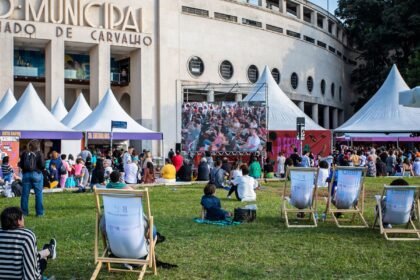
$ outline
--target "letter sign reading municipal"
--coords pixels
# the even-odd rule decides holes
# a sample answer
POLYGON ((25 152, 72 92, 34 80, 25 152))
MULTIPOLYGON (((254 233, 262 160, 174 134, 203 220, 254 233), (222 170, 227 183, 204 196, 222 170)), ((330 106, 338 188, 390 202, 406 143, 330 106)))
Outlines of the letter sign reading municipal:
POLYGON ((111 128, 114 128, 127 129, 127 122, 123 121, 111 121, 111 128))

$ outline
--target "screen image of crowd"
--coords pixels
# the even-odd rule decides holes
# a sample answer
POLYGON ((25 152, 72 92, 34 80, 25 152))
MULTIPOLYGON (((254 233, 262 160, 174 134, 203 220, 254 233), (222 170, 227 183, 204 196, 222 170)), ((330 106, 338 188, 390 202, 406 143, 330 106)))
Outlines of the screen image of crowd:
POLYGON ((262 151, 267 141, 267 133, 266 110, 265 103, 261 102, 220 102, 216 103, 200 102, 183 103, 182 114, 182 146, 184 151, 191 152, 199 151, 200 152, 208 151, 213 152, 251 152, 262 151))

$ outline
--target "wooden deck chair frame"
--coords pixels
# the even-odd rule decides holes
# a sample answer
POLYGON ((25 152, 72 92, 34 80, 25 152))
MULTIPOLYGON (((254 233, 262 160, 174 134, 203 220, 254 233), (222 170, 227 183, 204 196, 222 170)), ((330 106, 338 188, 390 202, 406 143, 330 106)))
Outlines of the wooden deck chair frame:
POLYGON ((376 196, 376 203, 377 209, 374 222, 372 228, 379 226, 381 235, 382 233, 386 240, 403 241, 420 241, 420 229, 417 229, 411 217, 411 213, 408 221, 405 228, 384 228, 383 223, 382 202, 388 190, 394 190, 392 189, 401 190, 415 190, 414 205, 412 210, 417 212, 417 218, 420 219, 420 186, 393 186, 385 185, 383 192, 381 196, 376 196), (417 237, 390 237, 389 234, 400 234, 417 235, 417 237), (409 227, 413 227, 410 229, 409 227))
MULTIPOLYGON (((281 213, 280 217, 282 218, 284 213, 284 221, 288 229, 289 228, 304 228, 317 227, 317 186, 318 168, 289 167, 286 173, 286 178, 283 191, 282 200, 281 213), (291 191, 291 182, 286 179, 290 177, 291 171, 314 172, 314 187, 312 195, 312 204, 308 208, 302 209, 295 208, 294 206, 289 203, 286 193, 289 188, 291 191), (290 224, 289 221, 288 213, 302 213, 309 214, 309 222, 311 219, 313 223, 306 225, 300 225, 302 224, 294 225, 290 224), (292 208, 288 207, 289 205, 294 207, 292 208), (288 185, 290 186, 288 189, 288 185)), ((298 218, 299 221, 304 219, 298 218)))
POLYGON ((95 239, 95 244, 94 248, 95 252, 95 260, 96 268, 92 275, 91 280, 96 279, 101 269, 103 264, 106 264, 108 272, 130 272, 139 273, 138 279, 143 279, 147 269, 147 267, 151 268, 154 275, 157 275, 155 251, 156 239, 153 239, 153 218, 150 207, 149 193, 147 188, 140 190, 118 189, 99 189, 95 188, 94 192, 95 196, 96 208, 95 239), (107 242, 100 229, 100 221, 102 214, 100 197, 105 195, 113 196, 142 197, 143 203, 143 210, 148 220, 148 232, 147 232, 149 243, 149 255, 144 259, 117 258, 109 256, 110 251, 107 242), (138 265, 140 269, 134 269, 132 270, 112 267, 112 264, 129 264, 138 265), (100 255, 99 248, 99 243, 102 238, 104 250, 100 255))
POLYGON ((364 183, 366 175, 367 169, 366 167, 346 167, 340 166, 333 169, 333 175, 331 181, 328 186, 328 195, 326 208, 325 212, 325 216, 331 215, 334 222, 340 228, 367 228, 369 227, 363 215, 364 211, 365 187, 364 183), (358 204, 353 206, 353 209, 339 209, 335 207, 332 201, 331 189, 334 183, 335 179, 335 172, 340 170, 358 171, 362 172, 360 184, 360 188, 358 200, 358 204), (349 222, 353 223, 357 215, 360 217, 362 224, 360 225, 344 225, 339 222, 349 222), (350 219, 346 218, 336 218, 336 213, 348 214, 352 214, 352 217, 350 219))

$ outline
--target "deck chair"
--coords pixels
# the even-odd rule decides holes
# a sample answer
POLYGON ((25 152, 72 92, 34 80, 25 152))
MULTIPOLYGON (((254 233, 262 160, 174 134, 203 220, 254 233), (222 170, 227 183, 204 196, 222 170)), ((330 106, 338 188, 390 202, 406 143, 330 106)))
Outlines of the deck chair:
POLYGON ((150 208, 149 193, 147 188, 143 190, 113 189, 99 189, 95 188, 96 212, 95 237, 95 260, 96 268, 90 280, 96 279, 101 269, 103 264, 107 265, 108 272, 134 272, 139 274, 138 279, 142 279, 146 272, 148 266, 156 276, 157 274, 155 251, 156 238, 153 238, 153 219, 150 208), (102 214, 105 218, 106 230, 106 237, 102 234, 100 221, 102 214), (122 264, 137 265, 139 269, 123 269, 122 264), (100 255, 100 240, 102 240, 103 246, 103 250, 100 255), (101 209, 101 197, 103 205, 103 214, 101 209), (145 208, 145 214, 143 211, 143 205, 145 208))
MULTIPOLYGON (((317 227, 317 203, 316 205, 317 197, 317 186, 318 168, 310 168, 292 167, 287 170, 286 178, 290 178, 290 183, 288 179, 285 182, 282 199, 281 215, 281 219, 284 212, 285 223, 288 228, 299 227, 317 227), (300 213, 310 214, 308 221, 313 223, 307 224, 300 224, 294 225, 289 223, 288 213, 293 213, 295 214, 300 213), (288 188, 291 195, 287 196, 288 188), (290 188, 287 186, 290 185, 290 188)), ((304 219, 300 218, 298 220, 302 221, 304 219)))
POLYGON ((363 167, 336 167, 333 172, 333 177, 329 185, 327 203, 325 212, 325 216, 331 215, 334 221, 338 227, 349 228, 366 228, 368 225, 363 215, 364 209, 364 179, 366 175, 367 168, 363 167), (351 214, 352 218, 350 219, 340 218, 336 217, 340 214, 351 214), (362 225, 354 225, 353 223, 356 217, 360 218, 362 225), (344 224, 340 222, 349 222, 352 224, 344 224))
POLYGON ((415 214, 419 219, 420 211, 420 200, 419 195, 420 191, 420 187, 414 186, 389 186, 385 185, 384 190, 382 195, 375 195, 377 209, 373 226, 373 229, 379 225, 380 233, 384 235, 387 240, 399 240, 403 241, 416 240, 420 240, 420 230, 416 228, 412 218, 415 214), (394 227, 392 228, 384 228, 383 223, 390 224, 394 227), (404 235, 407 237, 390 237, 389 235, 393 236, 396 234, 404 235), (396 225, 404 225, 404 228, 395 228, 396 225))

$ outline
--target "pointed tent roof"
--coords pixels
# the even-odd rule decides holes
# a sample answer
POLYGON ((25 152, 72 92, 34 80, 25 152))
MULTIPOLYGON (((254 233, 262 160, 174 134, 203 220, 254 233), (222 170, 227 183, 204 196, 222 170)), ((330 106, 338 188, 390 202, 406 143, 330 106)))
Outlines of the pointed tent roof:
POLYGON ((92 113, 92 111, 85 99, 83 93, 80 93, 76 101, 69 112, 68 113, 61 121, 62 123, 68 127, 72 128, 79 124, 81 122, 92 113))
POLYGON ((404 106, 409 107, 420 108, 420 86, 418 86, 410 90, 401 91, 399 94, 399 103, 404 106))
POLYGON ((6 92, 4 96, 0 102, 0 119, 9 112, 12 108, 17 102, 10 88, 6 91, 6 92))
POLYGON ((163 139, 162 133, 158 132, 155 132, 144 127, 139 124, 128 115, 120 105, 116 99, 111 89, 108 89, 105 95, 101 101, 91 114, 73 129, 80 131, 88 132, 88 138, 93 139, 110 139, 111 121, 118 121, 127 122, 127 129, 115 128, 113 130, 113 139, 125 140, 129 139, 146 140, 159 140, 163 139))
POLYGON ((58 121, 51 113, 43 103, 36 92, 32 84, 29 84, 21 97, 14 107, 0 120, 0 131, 11 131, 20 133, 20 138, 26 139, 30 138, 51 139, 82 139, 82 134, 67 127, 58 121))
POLYGON ((384 83, 371 99, 356 113, 342 125, 335 130, 335 132, 384 132, 388 133, 395 132, 405 132, 420 131, 420 109, 416 108, 411 108, 405 107, 399 104, 399 92, 402 91, 410 89, 409 88, 401 76, 396 66, 394 64, 384 83))
POLYGON ((60 121, 66 116, 68 112, 65 107, 62 99, 59 97, 56 102, 51 111, 52 114, 60 121))
POLYGON ((268 66, 265 66, 264 70, 254 87, 243 101, 265 101, 267 95, 268 101, 268 130, 287 131, 296 130, 296 117, 305 117, 305 130, 326 130, 317 124, 298 107, 281 89, 272 77, 271 72, 268 66), (267 94, 266 93, 267 88, 267 94))

